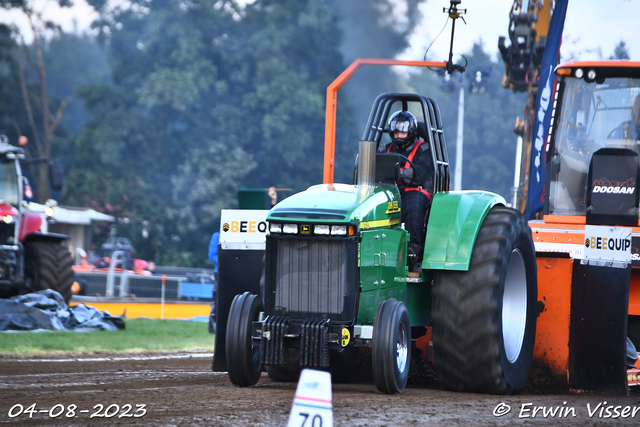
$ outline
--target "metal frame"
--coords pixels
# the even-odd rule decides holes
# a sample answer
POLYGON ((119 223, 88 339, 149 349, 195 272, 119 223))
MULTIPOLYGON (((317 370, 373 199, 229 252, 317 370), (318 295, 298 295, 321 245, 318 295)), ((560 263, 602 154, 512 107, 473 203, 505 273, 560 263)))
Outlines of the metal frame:
POLYGON ((434 186, 435 192, 448 191, 450 183, 450 173, 448 157, 439 108, 437 104, 430 98, 418 94, 402 93, 389 93, 380 94, 374 102, 362 139, 375 142, 379 146, 392 105, 398 102, 402 102, 402 110, 407 112, 409 103, 418 103, 421 107, 426 133, 424 137, 429 145, 433 163, 436 167, 434 171, 434 186))
POLYGON ((365 59, 361 58, 356 60, 344 71, 327 87, 326 108, 325 133, 324 167, 323 170, 323 183, 329 184, 334 182, 335 150, 336 115, 337 105, 337 95, 340 88, 364 65, 408 66, 427 67, 446 69, 447 63, 443 61, 408 61, 385 59, 365 59))

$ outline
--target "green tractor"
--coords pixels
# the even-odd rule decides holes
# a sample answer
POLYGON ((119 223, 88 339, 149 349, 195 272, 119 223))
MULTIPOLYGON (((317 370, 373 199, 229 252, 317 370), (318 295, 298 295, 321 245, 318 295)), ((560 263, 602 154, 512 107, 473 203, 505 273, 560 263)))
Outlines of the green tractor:
POLYGON ((360 347, 370 348, 374 383, 381 392, 392 394, 404 391, 415 346, 433 350, 433 362, 440 385, 449 390, 503 394, 523 389, 531 363, 535 338, 537 286, 535 252, 529 225, 521 213, 508 207, 501 196, 483 191, 449 191, 449 165, 439 109, 434 100, 417 94, 385 93, 376 98, 360 145, 353 185, 333 183, 315 185, 282 201, 269 211, 263 273, 258 290, 235 295, 230 305, 224 340, 226 366, 231 382, 239 386, 255 385, 264 369, 274 381, 296 381, 302 368, 329 370, 335 382, 346 381, 354 369, 360 347), (408 272, 407 259, 408 234, 401 222, 401 198, 396 184, 399 165, 409 160, 396 154, 377 152, 388 136, 384 129, 391 111, 410 111, 419 119, 419 138, 429 144, 435 168, 435 195, 425 221, 426 239, 420 273, 408 272))

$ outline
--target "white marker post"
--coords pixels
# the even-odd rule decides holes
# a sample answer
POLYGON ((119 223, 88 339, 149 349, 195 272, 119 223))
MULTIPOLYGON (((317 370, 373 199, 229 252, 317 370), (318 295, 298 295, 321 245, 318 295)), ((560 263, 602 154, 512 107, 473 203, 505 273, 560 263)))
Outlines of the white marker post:
POLYGON ((303 369, 300 375, 293 404, 288 423, 288 427, 333 427, 331 375, 327 372, 309 369, 303 369))

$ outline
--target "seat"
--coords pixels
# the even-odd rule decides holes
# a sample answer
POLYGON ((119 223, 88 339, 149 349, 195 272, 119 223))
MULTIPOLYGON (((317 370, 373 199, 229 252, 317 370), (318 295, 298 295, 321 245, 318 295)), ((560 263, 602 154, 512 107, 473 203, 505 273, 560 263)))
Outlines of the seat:
POLYGON ((427 140, 428 142, 428 137, 427 128, 425 122, 419 121, 418 121, 418 138, 426 142, 427 140))

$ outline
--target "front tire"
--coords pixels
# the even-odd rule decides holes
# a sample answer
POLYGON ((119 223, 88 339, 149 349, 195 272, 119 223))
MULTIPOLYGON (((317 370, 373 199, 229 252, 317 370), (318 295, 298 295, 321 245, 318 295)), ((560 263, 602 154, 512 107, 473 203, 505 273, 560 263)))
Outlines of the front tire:
POLYGON ((516 210, 496 205, 490 211, 482 224, 474 246, 468 271, 443 271, 436 274, 433 292, 433 338, 435 357, 435 365, 441 385, 449 390, 498 394, 512 393, 523 388, 526 382, 532 361, 536 323, 537 276, 534 246, 530 229, 523 215, 516 210))
POLYGON ((393 299, 382 302, 379 306, 375 317, 372 344, 372 360, 374 381, 379 391, 389 394, 401 393, 407 384, 410 364, 411 346, 411 330, 408 312, 404 303, 393 299))
POLYGON ((235 297, 231 305, 228 320, 226 334, 226 356, 229 378, 232 383, 241 387, 255 385, 258 381, 261 373, 260 354, 259 346, 252 346, 252 322, 258 320, 259 313, 264 310, 262 301, 259 296, 246 292, 235 297))
POLYGON ((66 248, 59 243, 43 241, 25 243, 25 263, 24 270, 27 288, 31 291, 35 291, 51 289, 61 294, 67 304, 72 296, 73 272, 72 267, 73 261, 69 252, 66 248))

